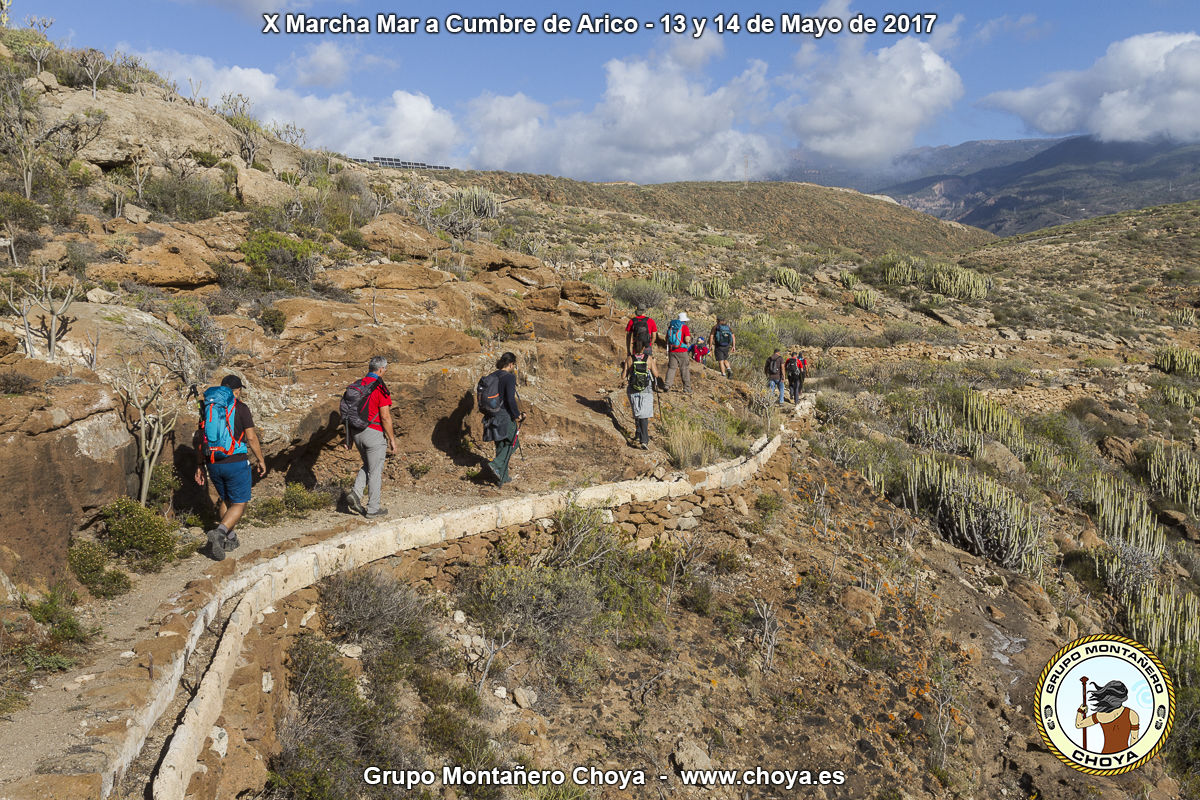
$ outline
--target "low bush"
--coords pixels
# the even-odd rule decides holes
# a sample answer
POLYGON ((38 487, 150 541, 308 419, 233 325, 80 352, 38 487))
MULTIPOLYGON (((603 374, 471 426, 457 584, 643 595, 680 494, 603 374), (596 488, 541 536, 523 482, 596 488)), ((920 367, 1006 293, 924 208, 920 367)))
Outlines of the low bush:
POLYGON ((263 308, 258 315, 258 321, 262 328, 267 332, 275 336, 281 335, 286 326, 286 316, 283 311, 272 304, 263 308))
POLYGON ((31 394, 40 389, 42 384, 32 377, 11 371, 0 372, 0 395, 22 395, 31 394))
POLYGON ((125 573, 109 568, 110 556, 108 550, 102 545, 96 542, 84 541, 71 546, 68 551, 68 563, 77 578, 89 591, 94 597, 111 598, 127 592, 131 587, 131 581, 125 573))
POLYGON ((624 279, 616 283, 612 290, 613 295, 622 302, 630 306, 648 309, 659 307, 671 296, 662 285, 651 281, 635 279, 624 279))
POLYGON ((63 643, 82 643, 88 641, 95 633, 86 629, 79 620, 72 609, 79 602, 76 593, 61 583, 52 587, 43 598, 35 602, 27 604, 27 609, 35 621, 47 626, 52 641, 63 643))
POLYGON ((320 589, 321 607, 328 620, 330 630, 353 641, 366 642, 374 647, 386 645, 392 648, 401 647, 410 660, 436 649, 432 625, 432 614, 427 600, 395 577, 373 570, 364 570, 335 575, 322 583, 320 589))
POLYGON ((124 559, 137 571, 156 571, 175 557, 179 539, 170 522, 160 515, 128 498, 122 498, 102 508, 101 513, 105 528, 102 541, 109 552, 124 559))

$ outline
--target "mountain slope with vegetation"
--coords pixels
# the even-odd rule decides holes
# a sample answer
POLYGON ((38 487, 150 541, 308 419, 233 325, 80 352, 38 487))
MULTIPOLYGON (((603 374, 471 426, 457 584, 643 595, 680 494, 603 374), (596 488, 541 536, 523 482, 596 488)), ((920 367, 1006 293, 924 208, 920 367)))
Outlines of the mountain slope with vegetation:
POLYGON ((787 241, 817 249, 832 247, 871 258, 893 248, 930 255, 948 255, 985 242, 990 238, 982 231, 941 222, 897 205, 846 189, 834 189, 807 184, 761 182, 741 183, 690 182, 644 185, 586 183, 558 177, 521 174, 452 171, 438 176, 455 185, 482 185, 505 196, 523 197, 551 204, 615 211, 708 228, 744 232, 767 239, 787 241))

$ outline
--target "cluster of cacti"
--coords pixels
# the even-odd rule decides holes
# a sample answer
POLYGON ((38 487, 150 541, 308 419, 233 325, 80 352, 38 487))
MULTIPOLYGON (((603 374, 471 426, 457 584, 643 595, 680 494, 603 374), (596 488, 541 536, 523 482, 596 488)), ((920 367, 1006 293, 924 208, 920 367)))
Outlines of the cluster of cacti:
POLYGON ((927 269, 925 279, 930 289, 937 293, 960 299, 977 300, 985 298, 991 289, 991 280, 969 269, 949 264, 935 264, 927 269))
POLYGON ((840 274, 840 280, 844 288, 849 289, 853 289, 859 282, 858 276, 853 273, 846 271, 842 271, 840 274))
POLYGON ((854 304, 858 307, 869 312, 873 312, 877 304, 878 298, 878 293, 868 287, 864 287, 854 292, 854 304))
POLYGON ((1196 390, 1191 390, 1180 387, 1169 385, 1162 385, 1161 390, 1164 399, 1168 404, 1188 409, 1193 409, 1200 405, 1200 391, 1196 390))
POLYGON ((1165 537, 1162 529, 1156 521, 1145 496, 1132 486, 1109 475, 1097 472, 1093 476, 1091 491, 1091 501, 1096 511, 1095 521, 1103 539, 1111 544, 1120 542, 1144 551, 1160 561, 1165 553, 1165 537))
POLYGON ((1200 512, 1200 459, 1190 451, 1178 446, 1164 447, 1160 444, 1151 451, 1148 465, 1150 484, 1155 491, 1168 498, 1189 508, 1194 515, 1200 512))
POLYGON ((1125 604, 1131 634, 1137 640, 1153 650, 1164 662, 1178 683, 1194 685, 1200 678, 1200 600, 1195 593, 1177 590, 1173 584, 1163 587, 1151 582, 1142 588, 1131 602, 1125 604))
POLYGON ((680 277, 678 273, 672 270, 655 270, 652 276, 652 282, 656 284, 669 294, 675 294, 679 291, 680 285, 680 277))
POLYGON ((1156 353, 1155 363, 1158 368, 1170 374, 1181 374, 1200 378, 1200 352, 1179 346, 1171 345, 1159 349, 1156 353))
POLYGON ((913 460, 907 475, 908 494, 916 504, 930 508, 941 531, 952 543, 977 555, 988 557, 1005 568, 1018 569, 1030 575, 1040 575, 1044 546, 1041 515, 1015 493, 992 479, 974 472, 963 463, 942 460, 931 454, 922 454, 913 460))
POLYGON ((705 292, 708 297, 713 299, 720 300, 727 299, 731 294, 731 288, 728 280, 718 277, 714 277, 709 280, 705 286, 705 292))
POLYGON ((781 267, 776 272, 775 279, 777 283, 786 288, 794 294, 800 293, 801 289, 802 279, 801 274, 794 269, 786 267, 781 267))
POLYGON ((979 393, 967 390, 963 396, 963 412, 967 428, 987 435, 999 441, 1020 457, 1024 457, 1029 448, 1024 428, 1019 417, 995 401, 979 393))
POLYGON ((761 312, 751 316, 750 323, 760 331, 770 336, 777 336, 778 328, 778 321, 775 316, 767 312, 761 312))
POLYGON ((704 284, 699 280, 692 280, 687 287, 687 293, 692 297, 699 300, 705 296, 706 292, 704 284))
POLYGON ((884 268, 884 281, 891 285, 908 285, 916 283, 919 279, 921 263, 910 257, 901 257, 894 260, 884 268))
POLYGON ((953 454, 973 455, 977 453, 982 444, 983 439, 981 433, 965 430, 956 424, 952 410, 942 405, 937 404, 921 407, 911 412, 908 419, 910 441, 919 446, 953 454))
POLYGON ((1189 307, 1185 307, 1172 310, 1169 316, 1169 320, 1178 326, 1191 328, 1196 326, 1197 322, 1197 316, 1195 310, 1189 307))
POLYGON ((456 207, 477 219, 490 219, 498 216, 500 203, 498 197, 491 191, 485 188, 477 186, 471 186, 455 190, 452 200, 456 207))

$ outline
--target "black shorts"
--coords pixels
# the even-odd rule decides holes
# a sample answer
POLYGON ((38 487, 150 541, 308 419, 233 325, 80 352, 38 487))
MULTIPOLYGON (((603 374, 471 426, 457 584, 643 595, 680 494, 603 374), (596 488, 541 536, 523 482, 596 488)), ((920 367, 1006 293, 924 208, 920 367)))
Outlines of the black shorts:
POLYGON ((730 347, 717 346, 714 350, 714 356, 717 361, 727 361, 730 353, 730 347))

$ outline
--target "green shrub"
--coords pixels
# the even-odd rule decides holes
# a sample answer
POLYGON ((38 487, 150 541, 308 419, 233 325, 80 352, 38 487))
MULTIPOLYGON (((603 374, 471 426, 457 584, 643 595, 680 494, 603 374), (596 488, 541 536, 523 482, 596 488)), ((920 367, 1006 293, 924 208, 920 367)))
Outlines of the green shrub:
POLYGON ((615 284, 612 290, 614 297, 628 305, 648 309, 660 307, 669 297, 668 291, 656 282, 637 279, 623 279, 615 284))
POLYGON ((317 256, 322 252, 322 246, 317 242, 307 239, 296 239, 273 230, 257 230, 240 245, 240 249, 252 274, 270 290, 276 289, 284 291, 311 288, 316 274, 317 256))
POLYGON ((131 584, 129 577, 121 571, 109 568, 109 553, 105 547, 96 542, 84 541, 71 546, 68 551, 68 563, 77 578, 89 591, 94 597, 111 598, 129 591, 131 584))
POLYGON ((188 221, 199 221, 236 208, 238 202, 226 189, 198 176, 180 177, 172 174, 151 178, 147 183, 143 194, 144 202, 149 209, 169 219, 188 221))
POLYGON ((161 508, 169 506, 173 502, 174 493, 181 488, 182 484, 172 464, 161 462, 154 467, 148 489, 147 505, 152 508, 161 508))
POLYGON ((736 242, 732 237, 712 234, 703 237, 701 241, 704 245, 715 247, 731 248, 735 246, 736 242))
POLYGON ((332 631, 351 640, 367 642, 374 648, 386 646, 411 661, 436 649, 432 625, 432 612, 426 599, 395 577, 375 570, 361 570, 336 575, 323 582, 320 587, 321 606, 332 631))
POLYGON ((359 229, 351 228, 338 234, 338 239, 348 247, 358 250, 366 250, 368 246, 364 236, 359 229))
POLYGON ((138 571, 155 571, 174 558, 178 544, 178 538, 170 523, 160 515, 129 498, 122 498, 102 508, 101 515, 106 526, 102 541, 111 553, 124 559, 138 571))
POLYGON ((309 490, 301 484, 293 482, 286 484, 283 499, 284 504, 288 511, 295 516, 303 516, 310 511, 317 510, 330 507, 333 503, 333 497, 327 492, 316 490, 309 490))
POLYGON ((20 395, 31 394, 41 388, 42 383, 29 376, 14 372, 0 372, 0 395, 20 395))
POLYGON ((200 166, 206 168, 210 168, 216 166, 221 160, 219 156, 209 151, 198 150, 196 151, 191 151, 190 155, 195 162, 200 166))
POLYGON ((279 336, 284 330, 286 326, 286 315, 282 310, 273 305, 263 308, 258 317, 258 321, 264 330, 272 335, 279 336))
POLYGON ((51 639, 57 642, 70 642, 79 643, 86 642, 94 633, 84 628, 72 610, 78 601, 77 594, 61 583, 51 588, 41 600, 27 605, 27 609, 35 621, 48 626, 51 639))

